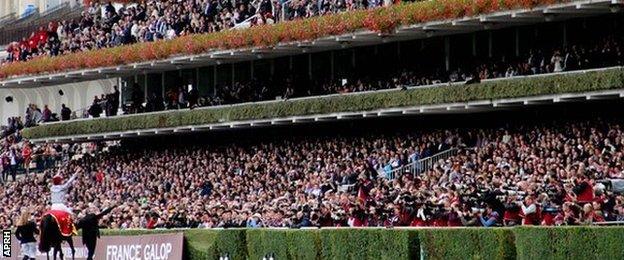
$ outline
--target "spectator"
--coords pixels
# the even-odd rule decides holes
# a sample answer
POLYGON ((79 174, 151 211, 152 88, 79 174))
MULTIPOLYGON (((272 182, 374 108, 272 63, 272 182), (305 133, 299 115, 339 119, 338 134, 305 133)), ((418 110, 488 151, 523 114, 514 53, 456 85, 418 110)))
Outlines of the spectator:
POLYGON ((23 260, 28 260, 36 258, 37 251, 37 247, 35 235, 40 233, 34 221, 30 220, 31 216, 30 211, 24 210, 20 216, 19 220, 17 222, 17 228, 15 231, 15 237, 19 240, 21 247, 21 253, 23 256, 23 260))
POLYGON ((99 103, 99 99, 96 97, 95 96, 93 103, 89 109, 89 115, 93 117, 94 118, 99 118, 102 112, 102 108, 100 104, 99 103))
POLYGON ((70 120, 72 111, 64 104, 62 104, 61 113, 61 119, 64 121, 70 120))

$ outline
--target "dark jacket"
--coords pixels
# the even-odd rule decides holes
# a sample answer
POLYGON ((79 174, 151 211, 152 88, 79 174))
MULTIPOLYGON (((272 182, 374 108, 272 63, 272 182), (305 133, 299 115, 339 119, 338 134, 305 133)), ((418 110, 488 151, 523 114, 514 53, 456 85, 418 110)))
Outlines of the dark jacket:
POLYGON ((65 107, 63 109, 62 107, 61 114, 61 119, 64 121, 69 120, 71 116, 71 110, 69 108, 65 107))
POLYGON ((90 108, 89 110, 89 114, 93 117, 96 118, 100 117, 101 112, 102 114, 102 109, 100 105, 96 102, 94 102, 90 108))
POLYGON ((36 240, 34 236, 35 234, 39 234, 39 232, 34 222, 30 221, 24 225, 18 226, 15 232, 15 235, 18 240, 23 244, 25 243, 36 242, 36 240))
POLYGON ((106 209, 97 215, 92 213, 88 214, 77 222, 76 227, 78 229, 82 229, 82 233, 83 243, 87 244, 88 243, 94 243, 96 239, 100 237, 99 226, 99 221, 102 217, 110 212, 114 208, 112 207, 106 209))

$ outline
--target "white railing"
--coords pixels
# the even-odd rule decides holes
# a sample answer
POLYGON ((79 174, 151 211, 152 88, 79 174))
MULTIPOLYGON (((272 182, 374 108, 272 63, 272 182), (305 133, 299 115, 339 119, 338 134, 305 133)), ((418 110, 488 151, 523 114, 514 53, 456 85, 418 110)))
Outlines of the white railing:
POLYGON ((287 5, 291 3, 294 0, 290 0, 283 2, 281 5, 281 9, 278 11, 282 12, 280 14, 280 21, 285 21, 286 19, 286 9, 287 5))
MULTIPOLYGON (((262 18, 258 12, 250 17, 241 22, 234 25, 235 26, 230 29, 244 29, 253 26, 252 21, 255 18, 261 19, 262 18)), ((278 22, 276 18, 276 12, 275 8, 273 4, 271 4, 271 13, 272 13, 276 23, 278 22)), ((260 8, 261 2, 257 2, 259 3, 255 6, 256 10, 260 10, 260 8)), ((293 0, 289 0, 288 2, 292 1, 293 0)))
POLYGON ((240 23, 235 24, 233 28, 232 26, 232 29, 243 29, 248 28, 252 26, 252 20, 256 18, 259 18, 259 14, 255 14, 240 23))
POLYGON ((445 160, 453 156, 457 155, 459 148, 451 148, 428 157, 424 158, 418 160, 402 166, 398 168, 394 169, 388 173, 385 173, 385 177, 391 180, 401 176, 403 174, 408 172, 413 175, 417 175, 428 170, 432 169, 437 162, 441 160, 445 160))

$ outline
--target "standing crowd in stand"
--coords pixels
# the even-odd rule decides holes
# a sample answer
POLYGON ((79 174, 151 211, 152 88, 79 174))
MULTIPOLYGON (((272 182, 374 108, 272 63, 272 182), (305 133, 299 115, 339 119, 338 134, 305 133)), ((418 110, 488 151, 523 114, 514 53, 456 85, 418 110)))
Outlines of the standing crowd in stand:
MULTIPOLYGON (((276 15, 282 14, 282 3, 276 0, 245 0, 241 1, 223 0, 146 0, 117 7, 110 1, 91 1, 78 19, 67 20, 52 22, 20 40, 9 44, 6 49, 9 57, 1 63, 26 61, 41 55, 52 56, 137 43, 171 39, 189 34, 210 33, 229 29, 248 20, 250 25, 271 24, 277 21, 276 15)), ((379 1, 357 1, 325 0, 316 2, 307 0, 293 0, 285 4, 288 14, 282 16, 288 20, 298 19, 358 9, 378 7, 384 4, 379 1)))
MULTIPOLYGON (((130 89, 128 106, 122 106, 120 91, 116 85, 112 92, 94 98, 93 103, 80 114, 72 114, 70 109, 63 105, 60 120, 66 120, 89 117, 96 118, 103 116, 116 116, 120 108, 127 114, 220 105, 262 101, 298 97, 368 91, 445 83, 466 82, 466 84, 476 83, 485 79, 489 79, 550 73, 624 65, 624 55, 621 35, 611 35, 587 45, 572 45, 567 48, 556 48, 551 52, 540 50, 531 50, 525 57, 510 61, 486 61, 476 64, 466 64, 443 74, 440 69, 420 71, 409 68, 400 68, 394 73, 378 77, 356 75, 348 78, 331 80, 320 78, 306 82, 297 82, 291 77, 278 80, 263 80, 253 79, 249 81, 217 86, 217 91, 210 95, 200 95, 197 85, 190 88, 183 84, 179 86, 169 86, 164 95, 157 93, 149 93, 145 97, 145 92, 136 82, 130 89)), ((44 105, 43 111, 32 103, 26 111, 24 127, 28 127, 51 121, 58 121, 59 117, 44 105)))
POLYGON ((226 227, 399 226, 463 226, 572 225, 624 220, 624 201, 622 180, 624 176, 624 126, 621 121, 595 121, 567 121, 494 128, 435 130, 329 137, 294 137, 210 146, 171 145, 166 148, 149 147, 144 150, 134 150, 124 146, 92 153, 45 171, 43 175, 30 175, 0 187, 0 203, 7 206, 0 209, 0 227, 7 228, 13 226, 21 211, 28 207, 38 219, 47 206, 50 179, 57 174, 67 179, 76 172, 85 172, 74 183, 67 199, 69 207, 79 216, 89 207, 99 208, 120 205, 102 220, 102 224, 111 228, 167 228, 182 227, 201 228, 226 227), (437 162, 417 175, 409 172, 397 175, 395 169, 449 149, 459 149, 457 154, 437 162))

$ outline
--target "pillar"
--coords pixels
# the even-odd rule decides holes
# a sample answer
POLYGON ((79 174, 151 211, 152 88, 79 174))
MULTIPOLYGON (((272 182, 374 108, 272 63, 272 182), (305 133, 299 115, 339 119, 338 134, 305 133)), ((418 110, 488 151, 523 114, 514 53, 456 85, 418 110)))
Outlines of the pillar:
POLYGON ((445 67, 446 71, 449 71, 450 69, 450 39, 448 36, 444 38, 444 51, 445 67))
POLYGON ((492 58, 493 54, 492 55, 493 47, 492 41, 493 41, 492 33, 490 30, 488 33, 488 57, 491 58, 492 58))

